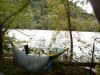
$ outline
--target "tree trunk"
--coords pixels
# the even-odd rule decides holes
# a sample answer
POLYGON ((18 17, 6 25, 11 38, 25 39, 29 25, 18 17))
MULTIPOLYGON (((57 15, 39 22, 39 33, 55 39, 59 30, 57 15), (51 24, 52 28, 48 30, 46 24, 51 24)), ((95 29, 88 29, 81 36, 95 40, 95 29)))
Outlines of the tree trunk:
POLYGON ((1 24, 0 27, 0 55, 3 54, 3 30, 1 24))
POLYGON ((68 61, 72 62, 73 58, 73 41, 72 32, 72 28, 70 16, 70 12, 69 1, 67 0, 67 10, 68 22, 69 28, 70 40, 70 55, 69 59, 71 60, 68 61))
POLYGON ((100 24, 100 0, 90 0, 90 2, 92 6, 94 12, 100 24))
POLYGON ((68 30, 69 28, 70 39, 70 43, 71 41, 70 46, 70 56, 68 60, 68 61, 72 62, 73 58, 73 41, 72 32, 72 28, 70 16, 70 11, 69 2, 70 1, 66 0, 66 5, 64 1, 65 0, 62 0, 62 1, 64 5, 67 16, 66 15, 69 27, 68 30))

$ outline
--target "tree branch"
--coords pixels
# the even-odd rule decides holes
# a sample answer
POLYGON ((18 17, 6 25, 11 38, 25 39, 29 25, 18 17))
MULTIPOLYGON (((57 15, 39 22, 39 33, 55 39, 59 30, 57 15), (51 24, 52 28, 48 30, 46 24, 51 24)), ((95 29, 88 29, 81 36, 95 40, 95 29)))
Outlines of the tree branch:
POLYGON ((5 18, 5 19, 1 24, 1 25, 5 25, 3 24, 6 23, 9 19, 18 14, 29 4, 29 0, 28 2, 24 4, 22 8, 21 8, 16 12, 12 14, 5 18))
POLYGON ((85 13, 76 13, 79 14, 86 15, 94 17, 96 17, 96 16, 91 14, 85 13))

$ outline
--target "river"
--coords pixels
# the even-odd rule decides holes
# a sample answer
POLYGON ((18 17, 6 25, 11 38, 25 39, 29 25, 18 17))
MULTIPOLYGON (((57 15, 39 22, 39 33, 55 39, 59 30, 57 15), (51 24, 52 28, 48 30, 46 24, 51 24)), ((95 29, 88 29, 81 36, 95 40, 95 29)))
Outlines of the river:
MULTIPOLYGON (((25 29, 21 30, 23 29, 19 29, 15 30, 13 29, 8 31, 8 35, 11 37, 15 37, 17 40, 22 41, 27 41, 23 43, 19 43, 20 45, 20 46, 24 47, 22 46, 28 43, 29 47, 33 47, 48 48, 48 47, 55 48, 63 48, 65 47, 70 48, 70 39, 69 32, 67 31, 62 31, 46 30, 33 30, 25 29)), ((85 61, 87 56, 87 58, 91 58, 90 55, 91 57, 91 52, 93 49, 93 44, 95 41, 95 59, 100 59, 100 33, 98 32, 84 32, 78 31, 74 31, 72 32, 73 38, 74 52, 74 56, 78 58, 82 58, 82 60, 84 59, 85 61)))

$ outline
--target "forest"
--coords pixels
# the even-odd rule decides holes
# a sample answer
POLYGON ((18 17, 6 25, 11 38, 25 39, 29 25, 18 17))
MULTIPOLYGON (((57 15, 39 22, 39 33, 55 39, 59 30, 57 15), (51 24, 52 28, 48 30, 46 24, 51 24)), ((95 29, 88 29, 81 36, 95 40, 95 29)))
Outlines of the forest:
MULTIPOLYGON (((100 75, 100 46, 99 48, 100 42, 100 33, 99 16, 96 10, 96 4, 94 5, 92 4, 93 0, 0 0, 0 75, 52 75, 100 75), (91 2, 91 3, 94 12, 88 13, 87 10, 83 9, 81 6, 86 5, 91 2), (50 39, 50 41, 49 46, 45 45, 46 41, 43 37, 44 34, 46 38, 50 39), (31 44, 30 44, 33 40, 33 38, 36 42, 34 43, 34 47, 30 47, 31 44), (24 35, 23 38, 18 34, 16 33, 18 32, 23 35, 24 35), (77 55, 78 52, 80 52, 84 54, 85 55, 77 55), (30 39, 27 42, 26 40, 22 41, 21 39, 26 39, 30 39), (34 38, 36 34, 39 36, 35 38, 35 40, 34 38), (87 42, 92 38, 93 38, 93 40, 89 42, 87 42), (61 46, 56 43, 61 42, 61 46), (76 47, 76 43, 77 44, 81 45, 76 47), (85 35, 81 36, 80 35, 84 33, 84 34, 85 35), (39 37, 42 37, 42 38, 38 40, 39 37), (82 5, 80 6, 76 5, 78 4, 82 5), (10 33, 12 33, 12 36, 10 36, 10 33), (87 38, 90 36, 92 36, 91 38, 87 38), (81 39, 82 36, 84 40, 81 39), (83 37, 88 37, 85 39, 83 37), (76 53, 75 52, 75 48, 76 50, 77 48, 76 53), (93 36, 91 35, 93 32, 93 36), (54 45, 56 44, 59 46, 54 45), (36 41, 37 38, 38 41, 36 41), (37 31, 36 33, 34 32, 37 31), (68 41, 65 40, 67 39, 68 41)), ((100 2, 97 0, 99 5, 100 2)))

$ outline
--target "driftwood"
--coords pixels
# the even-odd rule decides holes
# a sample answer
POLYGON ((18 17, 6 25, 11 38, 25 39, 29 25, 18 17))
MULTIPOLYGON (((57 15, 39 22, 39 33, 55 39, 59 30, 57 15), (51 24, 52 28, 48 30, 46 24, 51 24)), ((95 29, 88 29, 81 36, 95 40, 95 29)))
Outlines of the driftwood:
POLYGON ((62 64, 66 66, 77 66, 90 67, 92 64, 92 67, 96 67, 94 66, 99 65, 100 67, 100 63, 94 63, 82 62, 60 62, 60 64, 62 64))

